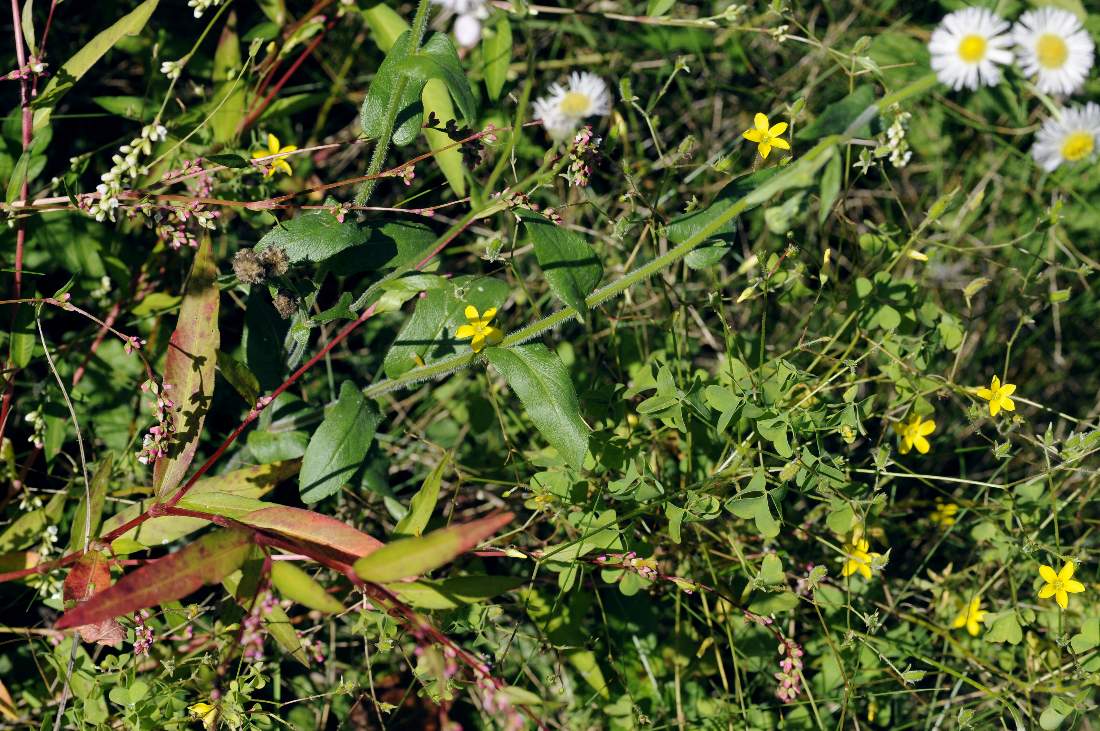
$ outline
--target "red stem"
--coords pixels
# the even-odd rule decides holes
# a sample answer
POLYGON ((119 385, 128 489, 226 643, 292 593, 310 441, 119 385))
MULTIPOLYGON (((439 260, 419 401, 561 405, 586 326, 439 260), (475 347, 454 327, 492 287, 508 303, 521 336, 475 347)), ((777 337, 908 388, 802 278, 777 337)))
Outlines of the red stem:
POLYGON ((301 65, 314 51, 329 30, 336 24, 330 20, 326 25, 325 29, 316 35, 298 57, 291 66, 273 86, 267 95, 248 115, 241 123, 237 130, 238 134, 249 128, 270 104, 286 83, 301 65))

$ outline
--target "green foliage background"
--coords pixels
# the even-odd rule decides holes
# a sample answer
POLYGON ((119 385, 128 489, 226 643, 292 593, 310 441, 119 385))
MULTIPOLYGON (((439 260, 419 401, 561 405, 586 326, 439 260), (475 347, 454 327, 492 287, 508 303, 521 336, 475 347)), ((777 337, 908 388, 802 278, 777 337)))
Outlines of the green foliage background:
MULTIPOLYGON (((21 305, 5 304, 1 559, 4 645, 0 646, 0 715, 15 728, 447 728, 694 729, 1092 727, 1100 668, 1096 567, 1100 385, 1096 160, 1044 174, 1028 155, 1032 137, 1051 109, 1014 70, 996 87, 957 94, 932 83, 925 46, 933 26, 960 2, 752 3, 602 2, 494 5, 479 46, 457 54, 447 37, 449 19, 411 3, 236 1, 211 8, 198 20, 183 2, 58 4, 27 145, 16 81, 6 82, 0 163, 10 225, 0 231, 5 281, 13 281, 17 237, 24 236, 21 305), (356 572, 390 592, 390 605, 328 565, 264 559, 293 552, 280 543, 249 548, 198 591, 118 618, 127 637, 113 646, 79 643, 57 628, 67 567, 20 571, 87 550, 116 558, 112 580, 213 535, 211 521, 293 538, 292 529, 262 527, 253 512, 274 505, 311 509, 396 547, 356 572), (193 513, 155 518, 104 546, 84 540, 118 528, 175 489, 136 458, 153 419, 143 381, 164 375, 173 332, 205 327, 216 378, 179 397, 197 454, 184 473, 218 457, 176 507, 193 513), (569 183, 569 144, 555 145, 532 120, 530 102, 571 71, 594 71, 612 87, 612 114, 590 120, 602 154, 586 188, 569 183), (151 123, 168 130, 143 153, 114 219, 95 221, 87 206, 113 155, 151 123), (790 124, 791 152, 761 159, 742 135, 758 111, 790 124), (1065 610, 1037 596, 1040 566, 1074 562, 1084 587, 1065 610), (496 311, 504 341, 477 354, 455 335, 467 305, 496 311), (213 258, 220 310, 198 317, 193 247, 170 245, 180 229, 213 258), (268 176, 248 162, 271 135, 306 151, 286 157, 293 173, 268 176), (929 454, 901 453, 894 426, 916 415, 936 421, 929 454), (804 650, 797 698, 776 698, 782 641, 804 650), (996 376, 1016 385, 1016 410, 992 417, 975 391, 996 376), (877 554, 871 578, 840 573, 856 530, 877 554), (885 132, 903 111, 911 162, 900 168, 890 162, 885 132), (975 596, 987 613, 977 637, 951 625, 975 596), (495 532, 466 525, 505 510, 515 517, 495 532), (303 364, 311 365, 270 403, 264 400, 303 364), (256 419, 221 455, 216 451, 250 415, 256 419), (183 59, 181 77, 171 82, 160 64, 183 59), (147 654, 134 652, 147 626, 155 637, 147 654), (35 204, 19 206, 24 176, 35 204)), ((49 6, 25 1, 27 22, 40 42, 49 6)), ((995 8, 1011 20, 1030 5, 1008 0, 995 8)), ((1096 99, 1100 81, 1091 77, 1078 100, 1096 99)))

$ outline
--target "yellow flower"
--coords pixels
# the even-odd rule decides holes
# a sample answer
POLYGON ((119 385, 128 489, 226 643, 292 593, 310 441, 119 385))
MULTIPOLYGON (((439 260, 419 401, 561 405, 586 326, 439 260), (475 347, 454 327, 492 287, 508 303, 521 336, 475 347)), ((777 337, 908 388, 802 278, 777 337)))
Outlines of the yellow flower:
POLYGON ((873 559, 882 555, 869 551, 869 542, 862 535, 862 527, 857 527, 853 532, 850 543, 845 543, 843 548, 845 555, 842 571, 842 576, 847 577, 857 572, 865 578, 870 579, 872 575, 872 569, 871 564, 873 559))
POLYGON ((981 629, 981 625, 985 620, 986 611, 980 608, 981 602, 981 596, 975 596, 966 607, 953 621, 952 628, 956 629, 965 627, 971 636, 979 636, 981 629))
POLYGON ((1075 568, 1074 562, 1066 562, 1060 571, 1055 573, 1053 567, 1046 565, 1041 565, 1038 572, 1045 583, 1039 590, 1038 597, 1044 599, 1054 596, 1059 606, 1064 610, 1068 604, 1068 594, 1084 592, 1085 588, 1082 583, 1073 579, 1075 568))
POLYGON ((188 711, 192 718, 197 720, 201 720, 205 728, 209 730, 216 728, 218 717, 218 711, 216 706, 203 702, 199 702, 188 707, 188 711))
POLYGON ((949 527, 955 524, 956 520, 955 516, 959 510, 959 506, 954 503, 945 503, 941 500, 937 500, 935 509, 929 518, 934 522, 944 527, 949 527))
POLYGON ((895 432, 901 437, 900 453, 904 455, 911 451, 915 447, 920 454, 927 454, 930 449, 930 444, 926 437, 934 432, 936 426, 934 420, 923 421, 919 415, 913 414, 907 423, 894 423, 895 432))
POLYGON ((758 144, 758 150, 762 158, 767 159, 773 147, 778 149, 790 150, 790 144, 780 136, 787 130, 788 126, 787 122, 780 122, 770 127, 768 117, 762 113, 757 113, 754 119, 755 127, 744 132, 743 137, 748 140, 758 144))
POLYGON ((292 175, 292 170, 288 162, 282 157, 272 157, 276 156, 284 156, 299 149, 294 145, 288 145, 280 146, 280 141, 275 135, 268 133, 267 138, 268 146, 267 150, 259 150, 252 152, 253 160, 272 158, 265 161, 269 167, 264 177, 270 177, 278 170, 283 171, 288 175, 292 175))
POLYGON ((1007 383, 1002 384, 998 376, 993 376, 990 388, 976 388, 976 395, 988 401, 988 405, 990 416, 996 416, 1002 409, 1006 411, 1015 411, 1015 405, 1010 396, 1016 391, 1016 385, 1007 383))
POLYGON ((476 307, 469 305, 465 309, 464 313, 469 323, 459 327, 455 336, 460 339, 472 338, 471 345, 472 350, 477 353, 484 349, 485 345, 495 345, 503 339, 503 331, 489 324, 497 312, 497 308, 489 308, 483 313, 479 313, 476 307))

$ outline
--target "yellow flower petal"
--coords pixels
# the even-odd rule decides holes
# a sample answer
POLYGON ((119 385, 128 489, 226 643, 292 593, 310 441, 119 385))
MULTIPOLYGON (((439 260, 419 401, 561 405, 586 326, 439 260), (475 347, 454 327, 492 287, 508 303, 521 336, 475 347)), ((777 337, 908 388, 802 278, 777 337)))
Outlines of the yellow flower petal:
POLYGON ((491 307, 484 311, 481 315, 481 319, 487 322, 493 318, 497 312, 497 307, 491 307))
POLYGON ((988 400, 992 400, 994 396, 993 392, 987 388, 982 387, 975 390, 976 395, 983 399, 988 400))
POLYGON ((473 336, 471 343, 471 349, 476 353, 478 353, 485 348, 485 338, 484 334, 479 332, 473 336))
POLYGON ((1039 575, 1046 583, 1052 583, 1058 580, 1058 575, 1051 566, 1045 565, 1041 565, 1039 568, 1039 575))
POLYGON ((1001 387, 1000 392, 1002 396, 1009 396, 1014 393, 1017 387, 1015 384, 1010 384, 1006 383, 1001 387))
POLYGON ((917 450, 921 454, 927 454, 930 450, 930 443, 924 436, 916 435, 913 440, 913 442, 917 450))
POLYGON ((476 331, 472 325, 466 324, 458 327, 455 338, 462 339, 472 338, 476 331))
POLYGON ((777 137, 781 135, 785 132, 788 127, 788 122, 780 122, 772 126, 768 131, 769 136, 773 137, 777 137))
POLYGON ((267 151, 262 150, 252 151, 252 159, 259 159, 263 158, 268 157, 267 151))
POLYGON ((285 145, 280 148, 276 153, 281 154, 291 153, 297 151, 298 147, 295 145, 285 145))
POLYGON ((1068 605, 1068 593, 1064 590, 1058 590, 1055 594, 1055 598, 1057 603, 1062 609, 1066 609, 1068 605))
POLYGON ((278 138, 274 134, 268 133, 267 138, 269 153, 271 155, 278 154, 280 145, 278 138))
POLYGON ((1061 570, 1058 573, 1057 578, 1063 582, 1071 580, 1075 572, 1075 566, 1074 562, 1070 561, 1065 563, 1061 570))
POLYGON ((866 579, 871 579, 872 573, 869 563, 860 563, 858 569, 860 574, 866 579))
POLYGON ((791 149, 789 144, 786 140, 782 138, 775 137, 770 139, 770 144, 774 147, 778 149, 787 150, 791 149))
POLYGON ((743 132, 743 137, 748 140, 755 143, 759 143, 764 139, 764 135, 758 130, 754 129, 750 129, 743 132))
POLYGON ((922 436, 926 436, 932 434, 936 427, 935 420, 928 420, 920 424, 917 429, 917 433, 922 436))
POLYGON ((1080 593, 1085 590, 1085 586, 1081 582, 1074 580, 1068 580, 1063 582, 1063 588, 1070 593, 1080 593))
POLYGON ((762 113, 757 113, 754 117, 754 122, 755 128, 765 135, 768 133, 769 127, 768 117, 762 113))
POLYGON ((763 143, 759 145, 758 149, 762 158, 766 160, 769 155, 773 145, 767 143, 763 143))
POLYGON ((1002 397, 999 402, 1000 407, 1004 410, 1010 412, 1015 410, 1015 406, 1014 402, 1010 399, 1006 397, 1002 397))
POLYGON ((999 400, 994 399, 989 402, 989 410, 990 416, 995 417, 999 413, 1001 409, 1001 405, 999 400))
POLYGON ((1055 589, 1053 584, 1044 584, 1040 589, 1038 593, 1038 598, 1045 599, 1050 597, 1054 595, 1055 589))
POLYGON ((967 612, 963 611, 954 620, 951 627, 956 629, 963 627, 967 622, 967 612))
POLYGON ((995 375, 992 379, 990 390, 995 392, 1000 389, 1001 383, 999 377, 995 375))
POLYGON ((479 318, 479 313, 476 307, 471 305, 467 305, 464 311, 464 314, 467 319, 471 321, 475 320, 479 318))

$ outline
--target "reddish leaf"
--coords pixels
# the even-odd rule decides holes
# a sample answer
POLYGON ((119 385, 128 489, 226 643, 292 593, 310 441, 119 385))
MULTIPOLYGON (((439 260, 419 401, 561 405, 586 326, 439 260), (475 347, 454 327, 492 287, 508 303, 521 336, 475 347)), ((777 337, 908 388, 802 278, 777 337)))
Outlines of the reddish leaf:
MULTIPOLYGON (((84 555, 70 570, 63 584, 63 597, 66 602, 74 602, 79 605, 90 600, 93 596, 106 590, 111 584, 110 566, 106 555, 98 550, 84 555)), ((112 617, 100 621, 76 627, 84 642, 96 642, 106 645, 116 645, 124 640, 125 634, 121 626, 112 617)))
POLYGON ((331 549, 344 558, 356 559, 374 552, 383 545, 380 541, 338 520, 322 514, 292 507, 277 506, 254 511, 237 519, 241 523, 289 538, 317 545, 324 548, 331 549))
POLYGON ((423 536, 403 539, 391 542, 370 555, 355 562, 354 567, 356 574, 364 580, 378 583, 391 582, 422 575, 451 561, 493 534, 513 519, 513 513, 502 513, 464 524, 452 526, 434 531, 423 536))
POLYGON ((214 388, 216 352, 221 340, 218 326, 219 292, 216 283, 217 270, 213 258, 211 242, 207 235, 195 255, 187 290, 182 301, 176 328, 171 337, 165 363, 164 383, 171 386, 167 396, 175 403, 173 415, 176 432, 168 456, 157 460, 154 470, 154 488, 158 497, 163 498, 179 484, 193 460, 214 388))
POLYGON ((60 629, 95 623, 111 618, 131 613, 136 610, 179 599, 195 591, 205 584, 214 584, 240 567, 246 558, 252 545, 252 539, 249 533, 237 530, 221 530, 206 535, 177 552, 151 562, 122 578, 115 584, 66 612, 57 622, 56 627, 60 629))

